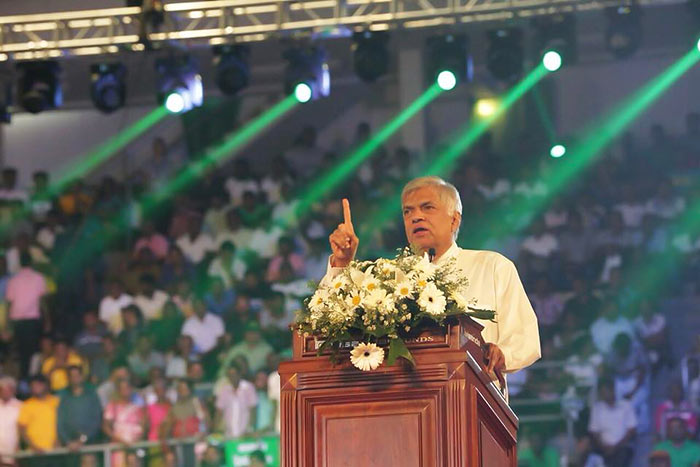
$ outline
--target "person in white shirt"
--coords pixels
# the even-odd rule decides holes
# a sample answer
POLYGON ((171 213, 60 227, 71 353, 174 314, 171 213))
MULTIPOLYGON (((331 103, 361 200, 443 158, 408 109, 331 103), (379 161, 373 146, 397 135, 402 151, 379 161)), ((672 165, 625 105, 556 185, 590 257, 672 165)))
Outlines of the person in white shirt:
MULTIPOLYGON (((541 357, 537 318, 528 299, 513 263, 497 252, 462 249, 455 244, 462 215, 462 206, 458 191, 454 186, 437 177, 420 177, 409 182, 404 188, 401 196, 404 225, 408 243, 422 253, 434 252, 433 262, 439 264, 455 257, 457 266, 469 280, 469 285, 462 293, 475 307, 496 310, 496 322, 480 321, 484 328, 482 332, 487 348, 486 355, 489 372, 495 369, 512 372, 528 366, 541 357)), ((325 280, 329 280, 336 275, 353 260, 359 243, 351 219, 349 202, 343 199, 344 221, 329 237, 332 251, 325 280)))
POLYGON ((632 457, 633 453, 630 443, 636 434, 637 420, 633 406, 627 400, 621 399, 616 401, 614 387, 614 383, 610 380, 601 380, 598 393, 600 398, 592 407, 588 430, 592 437, 596 451, 602 455, 608 466, 624 467, 628 465, 632 457))
POLYGON ((216 393, 216 399, 217 417, 216 426, 224 426, 225 437, 236 438, 254 430, 255 422, 255 411, 258 399, 255 387, 251 382, 242 379, 241 369, 235 362, 231 362, 227 368, 226 373, 227 381, 221 385, 216 393))
POLYGON ((188 318, 184 323, 182 329, 181 334, 190 336, 193 340, 195 352, 202 354, 207 353, 215 347, 220 337, 224 335, 225 330, 223 320, 212 313, 207 312, 205 304, 201 299, 198 298, 193 301, 194 309, 194 315, 188 318))
POLYGON ((188 232, 177 239, 176 243, 183 253, 186 258, 193 264, 198 264, 204 260, 208 254, 216 252, 216 246, 213 238, 208 233, 202 232, 202 220, 196 217, 189 220, 188 228, 188 232))
POLYGON ((5 465, 14 465, 14 459, 8 456, 13 454, 17 451, 19 446, 18 425, 17 423, 20 409, 22 404, 15 396, 16 388, 16 381, 11 377, 5 376, 0 378, 0 464, 5 465))
POLYGON ((124 292, 122 283, 118 279, 113 279, 109 284, 108 295, 102 298, 99 305, 99 317, 101 321, 105 323, 108 328, 114 335, 118 335, 121 331, 123 327, 121 315, 121 310, 127 306, 133 304, 133 297, 124 292))
POLYGON ((140 294, 134 298, 134 302, 141 310, 145 320, 161 319, 163 308, 170 298, 166 292, 156 289, 156 281, 154 276, 150 274, 144 274, 139 278, 140 294))

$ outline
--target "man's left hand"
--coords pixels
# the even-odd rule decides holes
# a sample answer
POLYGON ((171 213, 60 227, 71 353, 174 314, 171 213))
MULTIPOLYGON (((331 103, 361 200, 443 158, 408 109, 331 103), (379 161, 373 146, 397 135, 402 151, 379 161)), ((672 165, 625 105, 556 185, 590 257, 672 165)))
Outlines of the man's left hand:
POLYGON ((486 348, 485 357, 487 364, 487 368, 488 372, 492 372, 496 369, 502 372, 505 371, 505 357, 501 349, 497 345, 490 343, 485 344, 486 348))

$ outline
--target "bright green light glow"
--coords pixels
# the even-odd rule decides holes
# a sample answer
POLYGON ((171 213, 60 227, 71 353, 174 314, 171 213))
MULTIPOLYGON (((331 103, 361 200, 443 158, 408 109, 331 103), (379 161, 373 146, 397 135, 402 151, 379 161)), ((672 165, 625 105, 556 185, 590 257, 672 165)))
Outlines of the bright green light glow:
POLYGON ((311 99, 312 95, 312 90, 310 86, 306 83, 300 83, 295 86, 294 95, 298 102, 302 103, 306 103, 311 99))
POLYGON ((455 87, 457 83, 457 79, 455 73, 449 70, 442 70, 438 75, 436 81, 438 85, 442 90, 447 91, 451 90, 455 87))
POLYGON ((287 97, 250 122, 232 135, 219 145, 211 149, 191 163, 182 171, 156 192, 151 194, 143 202, 144 211, 148 211, 160 202, 172 196, 184 188, 194 180, 202 175, 214 164, 225 158, 232 156, 253 138, 259 134, 297 105, 296 99, 292 96, 287 97))
POLYGON ((564 145, 560 144, 556 144, 550 149, 550 153, 551 157, 555 158, 559 158, 565 155, 566 153, 566 149, 564 145))
POLYGON ((438 85, 434 84, 420 96, 384 126, 366 142, 346 156, 339 164, 329 170, 309 185, 309 187, 301 197, 297 209, 297 215, 302 216, 309 210, 311 206, 353 173, 356 168, 376 151, 380 146, 409 120, 442 92, 438 85))
POLYGON ((185 104, 185 100, 183 96, 178 92, 171 92, 167 97, 165 101, 165 107, 169 112, 174 113, 180 113, 184 110, 185 104))
POLYGON ((557 71, 561 67, 562 63, 562 59, 561 54, 555 51, 551 50, 543 54, 542 62, 544 66, 548 71, 552 72, 557 71))
POLYGON ((480 219, 476 225, 464 227, 461 232, 468 232, 465 242, 474 247, 481 247, 484 241, 490 238, 495 238, 500 234, 507 235, 526 228, 535 217, 579 174, 588 168, 603 151, 602 150, 645 110, 660 97, 675 82, 688 70, 700 60, 700 52, 694 48, 692 50, 623 101, 603 120, 589 127, 577 144, 567 152, 567 163, 556 165, 546 179, 541 180, 548 189, 548 196, 524 198, 514 205, 502 206, 487 213, 486 219, 480 219), (511 222, 506 220, 514 213, 518 214, 511 222))

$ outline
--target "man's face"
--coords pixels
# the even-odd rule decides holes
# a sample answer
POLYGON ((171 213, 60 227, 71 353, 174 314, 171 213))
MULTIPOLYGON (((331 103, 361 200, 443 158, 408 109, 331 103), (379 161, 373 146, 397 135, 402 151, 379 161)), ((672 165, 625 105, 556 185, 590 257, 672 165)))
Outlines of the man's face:
POLYGON ((451 216, 440 197, 436 188, 427 186, 408 193, 402 201, 404 225, 408 243, 417 247, 423 251, 433 248, 446 250, 453 241, 453 233, 457 230, 461 217, 456 211, 451 216))
POLYGON ((30 386, 30 391, 33 397, 42 397, 47 393, 48 389, 47 384, 41 381, 33 381, 30 386))
POLYGON ((668 422, 668 436, 671 441, 675 443, 682 443, 686 438, 686 425, 684 421, 680 419, 673 419, 668 422))
POLYGON ((76 369, 71 369, 68 374, 71 387, 78 387, 82 385, 83 383, 83 377, 82 372, 76 369))

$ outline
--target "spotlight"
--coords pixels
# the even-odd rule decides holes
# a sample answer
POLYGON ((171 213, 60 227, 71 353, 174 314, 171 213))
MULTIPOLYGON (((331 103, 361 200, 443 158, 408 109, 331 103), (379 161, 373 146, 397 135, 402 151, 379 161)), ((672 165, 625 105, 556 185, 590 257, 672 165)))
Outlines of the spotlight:
POLYGON ((247 45, 241 44, 235 45, 218 45, 213 47, 214 57, 214 64, 216 67, 216 82, 218 87, 224 94, 233 95, 238 93, 249 85, 250 75, 249 63, 250 49, 247 45))
POLYGON ((542 59, 543 66, 549 71, 552 72, 557 71, 561 67, 562 63, 562 58, 560 53, 554 50, 549 50, 544 53, 542 59))
POLYGON ((634 6, 606 7, 606 15, 608 19, 608 25, 605 36, 606 46, 607 50, 615 57, 619 59, 624 59, 629 57, 635 53, 640 46, 642 41, 641 8, 634 6))
POLYGON ((446 91, 452 89, 460 82, 471 81, 473 74, 472 60, 468 53, 468 47, 469 43, 467 35, 462 34, 456 35, 450 34, 445 35, 429 37, 426 42, 426 58, 428 82, 436 82, 440 88, 446 91))
POLYGON ((284 87, 286 94, 294 94, 299 102, 306 102, 328 96, 330 92, 330 75, 328 66, 325 60, 325 51, 319 47, 308 47, 294 46, 284 51, 282 56, 288 63, 285 70, 284 87))
POLYGON ((158 103, 165 106, 167 110, 173 113, 187 112, 193 108, 201 106, 203 102, 203 90, 201 77, 198 73, 194 62, 187 56, 174 57, 156 59, 157 85, 157 99, 158 103))
POLYGON ((17 63, 17 69, 19 73, 18 90, 21 106, 30 113, 38 113, 44 110, 52 109, 62 105, 62 96, 61 85, 59 77, 60 69, 58 62, 52 61, 29 61, 17 63))
POLYGON ((551 147, 550 152, 550 156, 553 158, 560 158, 566 154, 566 148, 564 145, 560 144, 556 144, 551 147))
POLYGON ((696 44, 696 46, 699 52, 700 50, 700 39, 699 39, 696 44))
POLYGON ((387 47, 389 36, 385 31, 363 31, 353 33, 353 42, 352 46, 353 54, 353 61, 355 73, 364 81, 369 82, 374 82, 388 71, 390 57, 387 47))
POLYGON ((487 118, 495 114, 498 106, 498 102, 494 99, 486 98, 481 98, 476 101, 475 108, 476 115, 481 118, 487 118))
POLYGON ((519 77, 522 71, 524 58, 524 50, 522 45, 523 39, 523 34, 521 29, 517 28, 505 28, 487 31, 487 36, 489 43, 487 51, 487 67, 491 74, 497 79, 505 81, 514 81, 519 77))
POLYGON ((91 65, 90 69, 91 75, 91 97, 96 108, 105 113, 110 113, 120 108, 124 105, 126 96, 126 86, 125 81, 126 69, 124 65, 120 63, 101 63, 91 65))
POLYGON ((562 66, 568 66, 574 64, 577 60, 576 19, 574 15, 570 14, 555 14, 557 15, 542 16, 534 19, 533 24, 536 30, 536 44, 539 57, 542 61, 548 71, 556 71, 562 66))

